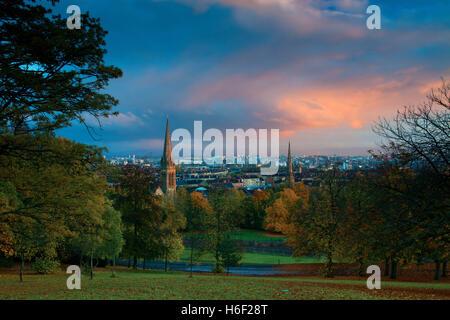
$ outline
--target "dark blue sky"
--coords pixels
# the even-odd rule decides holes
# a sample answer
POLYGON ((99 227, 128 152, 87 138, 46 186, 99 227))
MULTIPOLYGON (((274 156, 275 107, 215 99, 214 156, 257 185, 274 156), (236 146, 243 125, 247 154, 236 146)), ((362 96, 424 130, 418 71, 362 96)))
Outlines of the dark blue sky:
POLYGON ((172 129, 181 128, 192 130, 194 120, 203 120, 203 128, 279 128, 282 136, 282 154, 289 138, 295 154, 363 154, 378 141, 371 131, 371 124, 381 115, 391 116, 401 105, 421 102, 430 88, 439 85, 441 75, 448 78, 450 67, 450 1, 444 1, 288 0, 189 0, 165 1, 137 0, 86 0, 62 1, 57 6, 64 13, 67 6, 74 4, 100 18, 102 26, 108 31, 106 63, 121 67, 125 76, 110 83, 107 91, 121 101, 117 109, 121 114, 118 118, 105 120, 95 142, 79 124, 60 130, 58 134, 85 143, 106 146, 111 154, 161 155, 166 115, 170 120, 172 129), (381 7, 382 30, 366 29, 366 8, 371 3, 381 7))

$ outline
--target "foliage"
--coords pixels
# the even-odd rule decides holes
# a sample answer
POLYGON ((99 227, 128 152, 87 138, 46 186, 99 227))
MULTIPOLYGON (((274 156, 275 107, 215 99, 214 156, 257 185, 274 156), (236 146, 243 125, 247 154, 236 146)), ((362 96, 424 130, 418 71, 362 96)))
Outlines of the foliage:
POLYGON ((55 1, 42 5, 34 1, 0 1, 0 205, 0 251, 7 256, 14 256, 20 259, 20 274, 22 279, 24 260, 31 260, 36 256, 56 256, 59 248, 67 246, 74 238, 85 239, 93 230, 98 231, 103 211, 104 196, 107 186, 104 176, 105 164, 101 149, 56 137, 54 131, 71 125, 72 121, 78 121, 86 126, 91 134, 87 119, 98 119, 116 114, 111 108, 119 102, 103 91, 110 80, 122 76, 118 68, 104 64, 106 31, 101 28, 99 20, 83 14, 83 28, 74 33, 66 27, 66 19, 53 13, 55 1))
POLYGON ((118 256, 121 251, 124 244, 124 240, 122 234, 122 228, 121 213, 113 208, 111 201, 107 200, 105 203, 105 208, 102 217, 103 222, 103 226, 100 232, 101 233, 102 243, 96 250, 96 256, 102 258, 106 258, 113 259, 118 256))
POLYGON ((35 260, 32 265, 32 269, 37 273, 42 274, 50 274, 54 272, 60 267, 60 263, 56 260, 49 257, 43 256, 45 257, 40 257, 35 260))
POLYGON ((173 261, 178 260, 180 255, 184 249, 182 238, 179 232, 181 229, 185 228, 186 224, 186 219, 182 212, 176 209, 177 207, 172 198, 168 197, 160 200, 163 214, 163 222, 160 228, 161 236, 161 241, 162 253, 161 257, 162 257, 167 261, 173 261))
POLYGON ((390 207, 395 210, 394 217, 386 216, 387 220, 397 224, 397 232, 396 247, 392 248, 395 253, 393 264, 400 259, 407 260, 416 259, 420 261, 427 258, 436 261, 436 280, 440 277, 439 264, 448 260, 450 233, 449 229, 450 221, 450 186, 449 182, 450 150, 449 141, 450 121, 450 83, 443 79, 441 87, 429 93, 425 102, 418 105, 405 107, 397 112, 396 116, 391 120, 381 118, 373 129, 384 140, 382 153, 376 156, 383 161, 382 175, 385 179, 376 180, 377 187, 384 191, 394 205, 390 207), (401 247, 400 258, 395 249, 401 247))
POLYGON ((256 190, 253 194, 247 197, 242 200, 243 221, 240 226, 246 228, 259 229, 263 229, 264 225, 265 209, 268 203, 269 197, 269 193, 265 191, 256 190))
POLYGON ((342 197, 342 191, 345 183, 344 178, 338 171, 334 170, 325 173, 322 177, 322 183, 321 187, 309 189, 300 183, 295 186, 294 190, 287 188, 282 191, 279 198, 267 209, 266 224, 267 229, 283 233, 288 236, 288 242, 290 246, 294 248, 294 256, 300 256, 310 254, 319 256, 326 255, 325 276, 332 276, 332 263, 339 247, 342 237, 344 204, 342 197))
POLYGON ((239 214, 241 207, 242 200, 245 196, 241 191, 218 188, 210 195, 210 201, 212 209, 206 221, 207 234, 206 238, 207 250, 214 254, 216 261, 216 266, 219 268, 224 266, 220 252, 222 244, 228 234, 237 228, 241 220, 241 216, 239 214))
POLYGON ((103 195, 107 187, 102 171, 104 164, 104 160, 99 149, 72 142, 66 139, 56 138, 46 135, 30 137, 31 143, 39 143, 42 147, 54 150, 53 154, 33 154, 23 159, 12 158, 8 156, 0 156, 0 180, 4 182, 0 191, 2 200, 6 205, 0 209, 0 222, 2 226, 0 240, 3 253, 14 255, 22 260, 30 260, 37 254, 54 256, 59 245, 67 239, 75 237, 83 232, 83 230, 99 220, 103 211, 103 195), (61 158, 53 156, 58 153, 61 158), (66 162, 67 157, 71 160, 66 162))
MULTIPOLYGON (((70 121, 77 120, 87 126, 85 118, 87 114, 95 118, 106 117, 112 115, 111 108, 119 102, 111 96, 100 92, 107 86, 110 79, 119 78, 122 74, 121 70, 113 66, 106 66, 103 60, 105 53, 105 41, 106 31, 101 28, 98 19, 90 17, 88 13, 82 13, 83 28, 74 32, 66 27, 66 19, 53 13, 53 5, 43 6, 23 0, 16 1, 2 1, 0 5, 0 42, 1 46, 0 63, 1 67, 0 88, 0 129, 2 134, 30 134, 40 132, 49 132, 70 125, 70 121)), ((14 154, 14 150, 20 152, 13 144, 4 143, 0 145, 0 154, 14 154)))
MULTIPOLYGON (((126 257, 133 257, 133 268, 137 267, 138 258, 153 259, 163 258, 166 262, 177 260, 184 248, 181 236, 179 231, 186 227, 186 219, 184 214, 186 209, 185 203, 181 203, 181 195, 174 198, 169 196, 158 197, 155 192, 158 184, 155 178, 155 173, 152 169, 132 165, 121 168, 120 172, 114 171, 114 180, 117 184, 116 190, 111 196, 114 200, 114 207, 122 212, 122 228, 125 242, 122 254, 126 257)), ((187 194, 183 193, 186 200, 187 194)))
POLYGON ((186 225, 185 230, 192 233, 189 236, 189 247, 190 253, 189 258, 191 269, 191 277, 193 264, 201 258, 205 250, 205 241, 206 239, 205 234, 207 230, 207 219, 211 216, 212 209, 208 201, 204 198, 202 194, 198 192, 193 192, 188 196, 183 188, 177 191, 176 203, 181 209, 182 207, 186 218, 186 225))
POLYGON ((219 252, 223 266, 226 270, 228 274, 229 268, 239 266, 240 261, 242 260, 243 256, 242 248, 238 246, 236 241, 228 238, 226 238, 221 243, 219 248, 219 252))
POLYGON ((213 273, 224 273, 225 271, 225 270, 224 266, 220 264, 215 264, 217 265, 214 265, 211 271, 213 273))

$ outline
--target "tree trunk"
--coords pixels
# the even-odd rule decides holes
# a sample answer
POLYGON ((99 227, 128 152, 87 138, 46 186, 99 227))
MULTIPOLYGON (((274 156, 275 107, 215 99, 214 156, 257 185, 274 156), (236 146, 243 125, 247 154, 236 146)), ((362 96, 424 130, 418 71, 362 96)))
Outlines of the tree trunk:
POLYGON ((82 268, 82 264, 83 254, 83 249, 80 253, 80 265, 79 263, 80 270, 82 268))
POLYGON ((435 273, 434 280, 440 280, 440 262, 439 260, 435 260, 435 273))
POLYGON ((129 257, 128 260, 128 264, 127 268, 130 268, 131 266, 131 257, 129 257))
POLYGON ((112 273, 111 277, 113 277, 114 279, 115 275, 115 271, 114 273, 115 265, 116 265, 115 262, 115 255, 112 260, 113 267, 112 268, 112 273))
POLYGON ((168 257, 167 248, 165 251, 165 272, 167 272, 168 268, 168 257))
POLYGON ((142 267, 144 271, 146 267, 146 259, 144 256, 143 261, 143 267, 142 267))
POLYGON ((393 279, 397 279, 397 270, 398 262, 393 259, 390 260, 392 260, 391 263, 391 273, 390 278, 393 279))
POLYGON ((365 276, 366 273, 364 272, 366 271, 364 267, 364 260, 361 256, 359 259, 358 257, 358 261, 359 267, 358 274, 360 277, 365 276))
POLYGON ((221 214, 219 210, 217 212, 217 234, 216 241, 215 256, 217 269, 216 272, 219 268, 219 251, 221 240, 221 220, 220 222, 221 214))
POLYGON ((20 268, 19 274, 20 272, 20 282, 23 282, 23 276, 24 262, 24 258, 22 253, 21 257, 20 268))
MULTIPOLYGON (((137 257, 138 256, 134 255, 133 260, 133 269, 136 270, 137 268, 137 257)), ((134 226, 134 240, 137 240, 137 223, 135 223, 134 226)))
POLYGON ((447 277, 446 270, 447 265, 447 261, 443 261, 442 268, 442 275, 440 276, 444 277, 447 277))
POLYGON ((190 276, 192 279, 193 273, 193 257, 194 243, 193 236, 191 239, 191 244, 190 265, 190 276))
POLYGON ((93 250, 91 250, 90 265, 90 278, 92 281, 93 277, 93 250))
POLYGON ((389 276, 389 257, 386 257, 385 260, 385 267, 384 274, 385 276, 389 276))
POLYGON ((333 277, 332 272, 332 256, 331 252, 328 252, 327 255, 327 260, 326 264, 325 277, 327 277, 328 278, 333 277))

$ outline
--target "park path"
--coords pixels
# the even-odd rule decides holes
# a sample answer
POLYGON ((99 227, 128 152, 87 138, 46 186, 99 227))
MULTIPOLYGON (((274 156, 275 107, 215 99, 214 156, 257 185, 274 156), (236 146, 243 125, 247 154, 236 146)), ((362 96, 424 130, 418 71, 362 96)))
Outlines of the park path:
MULTIPOLYGON (((289 271, 283 270, 278 265, 261 264, 243 264, 238 267, 232 267, 228 270, 230 274, 258 276, 281 275, 300 275, 305 273, 298 270, 289 271)), ((171 271, 179 271, 190 272, 190 264, 185 262, 172 262, 168 264, 168 269, 171 271)), ((197 265, 193 265, 192 270, 197 273, 210 273, 214 265, 213 263, 201 263, 197 265)), ((156 270, 164 270, 165 266, 164 261, 154 261, 150 262, 146 261, 145 268, 156 270)), ((116 265, 124 266, 128 266, 128 261, 124 260, 116 261, 116 265)), ((139 260, 138 265, 139 269, 143 267, 143 262, 139 260)))

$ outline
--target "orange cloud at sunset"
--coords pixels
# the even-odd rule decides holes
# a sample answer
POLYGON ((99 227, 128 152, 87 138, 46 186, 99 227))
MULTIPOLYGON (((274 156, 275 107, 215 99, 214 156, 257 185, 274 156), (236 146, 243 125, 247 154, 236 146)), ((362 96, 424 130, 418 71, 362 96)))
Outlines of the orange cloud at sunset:
POLYGON ((267 119, 274 128, 280 128, 282 137, 289 137, 302 130, 314 128, 333 128, 344 127, 355 129, 369 128, 373 122, 381 116, 391 117, 395 111, 405 105, 418 104, 425 100, 425 95, 431 88, 440 86, 434 76, 426 74, 419 68, 411 68, 383 76, 357 76, 339 80, 340 72, 330 72, 327 77, 320 77, 301 83, 295 83, 289 78, 282 78, 281 73, 285 74, 284 70, 274 71, 253 77, 247 77, 243 75, 235 75, 195 87, 186 101, 186 107, 191 108, 220 100, 238 99, 244 102, 251 113, 260 119, 267 119))
POLYGON ((369 126, 381 116, 391 117, 396 110, 405 105, 418 104, 425 99, 424 95, 432 88, 440 84, 419 79, 399 81, 390 81, 386 79, 355 79, 340 84, 308 87, 287 93, 277 100, 276 109, 286 131, 292 133, 303 129, 318 128, 346 127, 357 129, 369 126))

